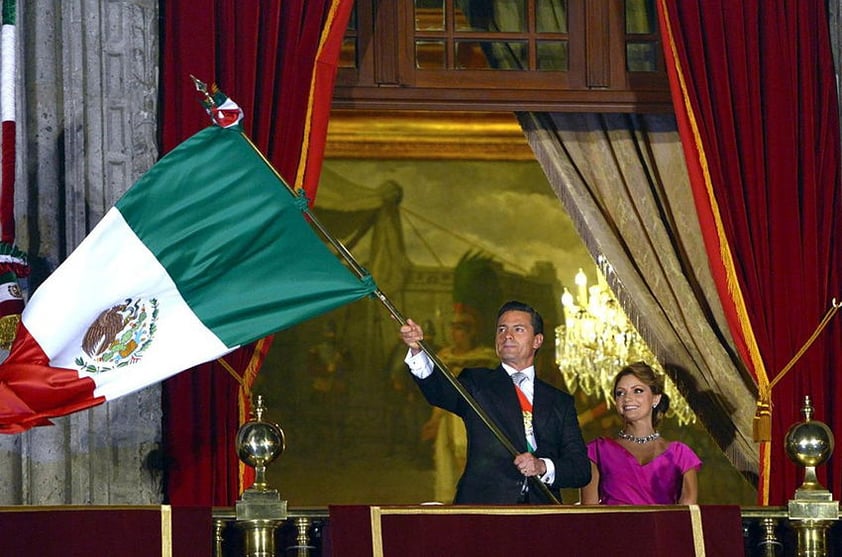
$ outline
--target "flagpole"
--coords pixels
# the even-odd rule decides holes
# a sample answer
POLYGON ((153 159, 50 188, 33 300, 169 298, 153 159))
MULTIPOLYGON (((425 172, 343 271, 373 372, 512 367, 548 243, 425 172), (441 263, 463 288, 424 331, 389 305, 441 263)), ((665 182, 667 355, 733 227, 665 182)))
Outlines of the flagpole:
MULTIPOLYGON (((421 340, 418 345, 425 352, 432 362, 466 402, 509 453, 514 457, 519 454, 514 445, 459 381, 452 372, 430 348, 421 340)), ((308 207, 304 210, 311 222, 331 245, 338 252, 360 279, 369 277, 370 273, 361 265, 357 261, 353 255, 342 242, 335 238, 323 225, 308 207)), ((384 306, 395 320, 402 326, 408 323, 406 319, 386 295, 377 287, 373 294, 384 306)), ((553 504, 562 504, 554 495, 546 484, 535 477, 531 477, 532 483, 538 487, 553 504)), ((291 194, 296 195, 287 183, 282 180, 291 194)))
MULTIPOLYGON (((333 247, 361 280, 371 280, 371 274, 360 264, 349 250, 327 230, 310 210, 310 206, 304 191, 296 192, 281 175, 245 132, 241 130, 240 134, 284 186, 289 194, 300 202, 301 212, 307 215, 311 223, 333 247)), ((511 455, 515 458, 519 453, 507 436, 494 422, 448 368, 422 340, 419 345, 448 381, 511 455)), ((213 113, 213 109, 218 107, 212 93, 204 82, 191 74, 190 78, 198 91, 204 96, 203 103, 214 124, 221 125, 221 123, 213 113)), ((406 324, 406 320, 399 310, 380 289, 375 286, 373 294, 386 308, 395 320, 402 326, 406 324)), ((562 504, 552 493, 545 483, 533 476, 529 478, 550 501, 558 505, 562 504)), ((238 119, 229 126, 232 127, 240 120, 238 119)))
MULTIPOLYGON (((241 132, 242 136, 278 178, 289 194, 298 199, 302 199, 302 212, 306 214, 311 223, 346 262, 354 273, 361 279, 370 278, 370 273, 361 265, 357 261, 353 255, 342 242, 334 237, 311 211, 304 192, 298 193, 288 184, 263 154, 245 133, 241 132)), ((513 444, 440 359, 424 342, 420 340, 419 345, 438 369, 497 439, 512 456, 516 457, 519 453, 513 444)), ((386 295, 379 288, 375 288, 373 294, 385 307, 401 327, 407 323, 406 319, 386 295)), ((553 504, 562 504, 554 495, 546 484, 534 476, 529 478, 544 494, 553 504)), ((208 100, 213 103, 204 84, 192 76, 198 90, 203 92, 208 100)))

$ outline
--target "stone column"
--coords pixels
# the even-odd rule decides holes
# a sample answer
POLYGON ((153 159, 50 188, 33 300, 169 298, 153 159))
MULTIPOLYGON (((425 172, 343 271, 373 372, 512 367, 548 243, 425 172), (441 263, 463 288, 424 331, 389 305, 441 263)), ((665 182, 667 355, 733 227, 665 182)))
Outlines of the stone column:
MULTIPOLYGON (((74 249, 113 204, 157 159, 158 27, 158 4, 157 0, 30 0, 18 3, 18 144, 16 212, 18 246, 28 253, 32 268, 31 291, 74 249)), ((22 434, 0 436, 0 505, 113 504, 156 504, 162 501, 161 473, 158 468, 161 427, 160 388, 155 386, 87 411, 55 420, 55 426, 38 428, 22 434)))

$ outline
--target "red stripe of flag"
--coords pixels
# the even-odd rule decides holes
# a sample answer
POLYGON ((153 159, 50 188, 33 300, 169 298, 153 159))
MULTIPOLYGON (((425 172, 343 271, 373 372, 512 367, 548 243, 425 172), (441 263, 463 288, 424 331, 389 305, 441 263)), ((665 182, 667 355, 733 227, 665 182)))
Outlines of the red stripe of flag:
POLYGON ((0 433, 18 433, 36 426, 50 425, 49 418, 67 414, 104 403, 105 397, 94 398, 95 382, 87 377, 80 377, 75 370, 49 367, 49 359, 25 326, 21 323, 9 356, 3 363, 3 373, 0 382, 0 433))

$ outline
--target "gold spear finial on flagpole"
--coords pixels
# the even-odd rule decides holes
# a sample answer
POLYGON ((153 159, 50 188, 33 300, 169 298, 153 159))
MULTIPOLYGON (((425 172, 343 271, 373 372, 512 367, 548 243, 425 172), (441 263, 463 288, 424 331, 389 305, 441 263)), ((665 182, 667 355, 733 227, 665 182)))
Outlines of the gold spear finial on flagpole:
POLYGON ((191 74, 190 77, 193 80, 196 90, 204 95, 204 103, 209 107, 215 107, 216 104, 206 84, 191 74))

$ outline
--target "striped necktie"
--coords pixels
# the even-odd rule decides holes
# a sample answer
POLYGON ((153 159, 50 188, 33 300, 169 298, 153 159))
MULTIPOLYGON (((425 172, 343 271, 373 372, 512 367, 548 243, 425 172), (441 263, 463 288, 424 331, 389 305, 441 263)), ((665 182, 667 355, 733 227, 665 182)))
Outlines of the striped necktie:
POLYGON ((537 447, 537 443, 534 433, 532 421, 532 389, 528 389, 528 376, 522 372, 516 372, 510 376, 513 382, 517 387, 519 391, 519 398, 523 413, 524 427, 527 441, 530 453, 534 451, 537 447))

